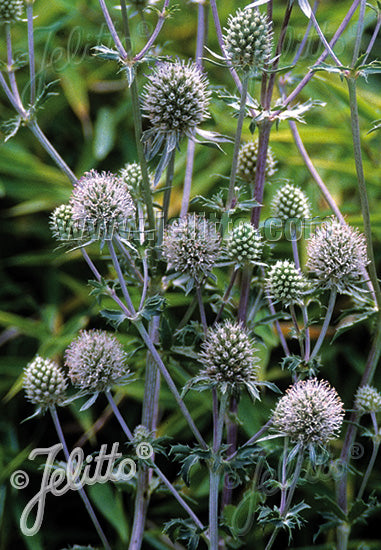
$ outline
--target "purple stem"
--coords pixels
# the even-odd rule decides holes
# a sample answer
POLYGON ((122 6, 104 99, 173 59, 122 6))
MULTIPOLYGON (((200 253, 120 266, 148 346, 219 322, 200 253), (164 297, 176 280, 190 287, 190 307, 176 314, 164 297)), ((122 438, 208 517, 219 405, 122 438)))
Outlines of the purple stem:
MULTIPOLYGON (((355 0, 339 27, 329 44, 330 44, 331 48, 334 46, 344 31, 349 23, 361 0, 355 0)), ((314 71, 310 69, 307 74, 296 87, 289 95, 284 101, 282 105, 283 107, 287 106, 290 102, 294 100, 314 75, 314 71)), ((322 63, 328 56, 330 52, 324 51, 322 55, 318 59, 315 65, 322 63)), ((280 111, 277 111, 273 116, 279 115, 280 111)))
POLYGON ((34 41, 33 18, 33 3, 28 3, 26 7, 27 15, 27 21, 28 43, 29 64, 30 80, 30 103, 32 107, 35 103, 36 93, 36 83, 35 68, 34 45, 34 41))
POLYGON ((142 59, 146 53, 152 47, 162 28, 164 24, 166 16, 165 12, 169 5, 170 0, 165 0, 162 12, 159 15, 158 21, 156 26, 151 36, 146 44, 140 52, 134 57, 133 61, 136 62, 142 59))
POLYGON ((118 51, 120 56, 123 60, 127 59, 128 55, 120 40, 110 15, 107 7, 104 0, 98 0, 101 8, 107 25, 116 47, 118 51))
POLYGON ((363 61, 363 64, 366 64, 367 59, 373 48, 375 42, 377 38, 381 25, 381 13, 377 18, 377 23, 370 41, 366 51, 366 55, 363 61))

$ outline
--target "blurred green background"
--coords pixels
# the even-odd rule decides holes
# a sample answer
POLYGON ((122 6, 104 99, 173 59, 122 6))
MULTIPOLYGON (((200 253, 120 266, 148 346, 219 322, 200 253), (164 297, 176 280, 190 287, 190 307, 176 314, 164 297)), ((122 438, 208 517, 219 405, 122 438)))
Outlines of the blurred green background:
MULTIPOLYGON (((88 271, 79 252, 66 253, 55 248, 48 226, 50 212, 70 197, 71 186, 26 127, 20 129, 16 137, 0 146, 0 192, 2 200, 0 290, 0 359, 1 387, 0 508, 1 522, 0 549, 59 549, 74 544, 97 544, 97 539, 79 499, 72 492, 60 498, 49 496, 42 531, 34 537, 24 537, 17 526, 24 505, 38 491, 41 475, 37 463, 25 459, 32 448, 52 446, 56 441, 49 416, 20 423, 33 412, 20 391, 22 370, 37 352, 61 361, 63 351, 81 328, 108 327, 97 315, 99 307, 89 294, 88 271), (18 468, 26 469, 32 479, 28 489, 18 492, 9 485, 9 475, 18 468)), ((35 32, 38 86, 57 80, 55 97, 51 97, 39 113, 40 126, 77 176, 90 169, 118 171, 126 162, 136 161, 130 97, 126 82, 115 64, 92 57, 91 48, 100 44, 112 46, 98 3, 94 0, 37 0, 35 4, 35 32)), ((304 90, 298 100, 319 99, 327 104, 309 112, 299 130, 313 162, 349 222, 362 228, 352 149, 347 89, 337 76, 319 72, 304 90)), ((368 82, 359 81, 359 100, 365 171, 370 199, 377 263, 381 256, 381 132, 368 133, 374 120, 381 118, 380 78, 370 77, 368 82)), ((335 385, 349 409, 370 345, 370 327, 364 323, 323 349, 324 375, 335 385)), ((286 122, 271 133, 271 146, 278 161, 278 171, 265 196, 264 216, 269 214, 268 205, 281 180, 287 179, 302 186, 312 201, 314 215, 326 215, 330 213, 297 150, 286 122)), ((118 441, 121 435, 102 398, 92 409, 80 414, 75 404, 60 412, 69 445, 83 444, 86 453, 99 449, 100 443, 118 441), (99 418, 96 434, 92 428, 99 418)), ((132 521, 132 487, 92 486, 90 496, 100 510, 114 549, 126 548, 132 521)), ((172 18, 166 22, 158 41, 162 54, 189 58, 194 55, 198 4, 180 1, 172 18)), ((229 174, 233 145, 223 145, 225 153, 197 146, 192 195, 210 196, 225 185, 229 174)), ((160 534, 162 522, 178 512, 170 496, 160 492, 153 496, 144 548, 172 548, 160 534)), ((143 385, 144 351, 139 349, 133 358, 138 380, 117 393, 130 427, 139 423, 143 385)), ((187 442, 191 437, 165 385, 161 395, 162 416, 158 434, 171 436, 173 440, 187 442)), ((276 336, 269 330, 264 330, 263 375, 285 388, 290 380, 279 368, 280 353, 276 336)), ((246 397, 240 404, 240 416, 245 419, 239 435, 245 440, 266 420, 275 397, 266 393, 260 405, 254 408, 246 397)), ((351 3, 324 0, 319 3, 318 19, 326 36, 330 39, 351 3)), ((208 128, 234 137, 236 119, 215 93, 208 128)), ((304 32, 307 20, 296 6, 291 19, 283 64, 290 63, 304 32)), ((305 487, 305 500, 313 507, 308 515, 313 528, 296 532, 292 548, 309 548, 319 520, 313 498, 315 486, 305 487)), ((193 393, 186 399, 202 432, 208 437, 210 426, 208 395, 193 393)), ((145 33, 153 31, 157 15, 147 12, 144 23, 137 13, 131 19, 134 52, 144 46, 145 33)), ((172 216, 179 212, 186 157, 186 143, 176 158, 172 216)), ((206 518, 208 482, 202 469, 195 472, 189 495, 201 502, 201 517, 206 518)), ((304 74, 322 48, 312 31, 306 52, 293 74, 295 79, 304 74)), ((360 548, 358 540, 367 540, 370 548, 380 548, 379 533, 370 519, 370 529, 355 528, 350 548, 360 548)), ((205 62, 212 86, 235 92, 227 70, 205 62)), ((196 368, 194 362, 175 357, 168 363, 179 387, 196 368)), ((343 63, 349 62, 356 29, 353 22, 334 50, 343 63)), ((169 322, 173 328, 189 299, 174 291, 169 297, 169 322)), ((19 23, 13 27, 14 52, 26 52, 26 23, 19 23)), ((264 548, 261 530, 255 529, 242 540, 244 548, 264 548)), ((221 22, 245 2, 224 0, 220 7, 221 22)), ((28 97, 28 71, 26 66, 16 74, 23 99, 28 97)), ((0 120, 5 121, 15 115, 0 91, 0 120)), ((286 1, 274 1, 275 31, 277 35, 286 1)), ((364 42, 365 47, 375 24, 375 14, 368 9, 364 42)), ((314 548, 332 548, 332 532, 319 538, 314 548)), ((210 15, 208 47, 219 53, 210 15)), ((121 326, 119 337, 124 344, 136 345, 135 334, 127 334, 121 326)), ((171 478, 176 479, 177 467, 163 460, 163 467, 171 478)), ((4 29, 0 27, 0 60, 5 61, 4 29)), ((121 29, 120 12, 109 2, 111 12, 121 29)), ((381 58, 381 40, 377 41, 371 58, 381 58)), ((143 85, 148 66, 139 69, 139 87, 143 85)), ((286 243, 279 243, 275 250, 281 254, 289 253, 286 243)), ((109 269, 107 258, 98 259, 104 274, 109 269)), ((349 303, 346 297, 338 302, 336 314, 349 303)), ((381 465, 370 481, 375 488, 381 465)), ((250 139, 248 123, 244 124, 244 139, 250 139)), ((285 548, 288 540, 280 538, 278 548, 285 548)), ((221 289, 228 278, 220 273, 221 289)), ((362 470, 365 463, 355 464, 362 470)))

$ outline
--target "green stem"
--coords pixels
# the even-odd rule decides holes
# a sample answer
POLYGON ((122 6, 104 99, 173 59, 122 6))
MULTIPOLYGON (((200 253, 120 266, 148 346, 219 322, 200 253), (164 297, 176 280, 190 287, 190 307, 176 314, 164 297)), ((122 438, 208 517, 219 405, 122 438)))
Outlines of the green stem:
POLYGON ((358 183, 362 214, 364 226, 364 232, 366 237, 367 253, 369 261, 369 273, 376 297, 378 307, 381 311, 381 292, 380 285, 378 280, 373 247, 371 225, 369 204, 363 167, 361 147, 361 141, 358 110, 356 87, 356 79, 352 76, 348 76, 347 82, 349 93, 349 97, 351 117, 351 124, 353 140, 354 154, 358 183))
POLYGON ((313 350, 310 357, 310 360, 314 359, 318 353, 322 345, 328 329, 332 316, 336 300, 337 290, 334 286, 331 291, 328 304, 326 313, 322 328, 320 334, 313 350))
POLYGON ((235 138, 235 142, 230 176, 228 196, 226 206, 226 210, 229 211, 232 206, 234 198, 234 192, 236 177, 238 162, 238 158, 241 141, 241 137, 246 110, 246 105, 248 89, 249 76, 246 74, 242 81, 242 86, 240 106, 235 138))

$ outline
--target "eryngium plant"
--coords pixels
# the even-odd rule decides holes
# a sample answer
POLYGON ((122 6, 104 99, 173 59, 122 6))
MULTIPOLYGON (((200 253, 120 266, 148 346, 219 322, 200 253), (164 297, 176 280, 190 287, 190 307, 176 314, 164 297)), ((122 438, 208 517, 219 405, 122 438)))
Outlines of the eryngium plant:
POLYGON ((234 261, 236 265, 258 264, 262 259, 264 244, 262 237, 258 229, 254 228, 249 222, 238 225, 231 231, 226 242, 226 251, 230 260, 234 261))
POLYGON ((309 200, 304 192, 298 187, 291 184, 287 183, 278 190, 273 199, 271 206, 273 215, 284 222, 291 218, 304 219, 309 218, 311 213, 309 200))
POLYGON ((68 375, 74 385, 87 392, 92 393, 100 392, 108 390, 113 384, 122 382, 128 376, 129 372, 126 365, 127 355, 117 338, 106 332, 101 330, 83 330, 67 349, 65 355, 65 364, 68 368, 68 375))
POLYGON ((173 63, 169 62, 159 63, 150 75, 144 89, 142 106, 143 114, 149 121, 150 127, 144 134, 144 139, 147 143, 147 150, 148 158, 153 158, 165 143, 165 155, 175 149, 183 137, 194 138, 201 123, 209 117, 208 108, 211 95, 207 88, 208 84, 206 78, 196 64, 189 62, 177 61, 173 63))
POLYGON ((315 275, 316 285, 324 289, 336 289, 338 293, 349 294, 362 290, 363 272, 368 263, 365 237, 357 230, 334 219, 330 219, 317 229, 309 241, 307 250, 308 256, 307 268, 315 275))
POLYGON ((73 211, 70 204, 63 204, 56 208, 51 215, 49 224, 53 236, 56 240, 61 241, 72 242, 78 240, 82 235, 81 224, 77 221, 73 221, 73 211))
POLYGON ((37 410, 42 412, 50 406, 61 405, 65 399, 65 393, 67 386, 67 381, 63 371, 54 361, 37 356, 31 361, 24 370, 23 386, 26 394, 26 398, 32 403, 37 405, 37 410))
POLYGON ((245 387, 253 398, 258 398, 257 381, 258 362, 257 351, 253 342, 244 326, 240 323, 226 321, 209 330, 199 352, 199 361, 204 365, 196 381, 201 381, 216 387, 223 393, 227 392, 237 394, 245 387))
POLYGON ((358 388, 355 398, 355 407, 362 413, 376 413, 381 412, 381 394, 376 388, 369 385, 365 385, 358 388))
MULTIPOLYGON (((255 181, 258 152, 258 140, 255 140, 242 145, 239 151, 237 170, 237 175, 242 179, 250 183, 255 181)), ((265 170, 265 175, 268 179, 276 173, 276 161, 270 146, 267 151, 265 170)))
POLYGON ((238 9, 235 15, 229 17, 228 23, 225 29, 225 43, 226 55, 233 66, 240 69, 245 72, 259 71, 269 61, 272 49, 273 37, 271 26, 266 14, 262 14, 255 8, 250 8, 244 10, 238 9))
POLYGON ((269 293, 275 302, 279 302, 283 305, 302 304, 304 300, 304 297, 308 289, 308 283, 304 275, 296 267, 294 263, 287 260, 279 260, 270 267, 267 273, 266 283, 269 293))
POLYGON ((123 178, 105 172, 99 173, 93 170, 84 174, 74 187, 70 201, 73 219, 91 240, 102 239, 110 239, 114 236, 125 232, 134 215, 135 209, 131 195, 123 178))
POLYGON ((335 389, 331 387, 327 381, 320 381, 315 378, 299 381, 288 389, 285 394, 279 401, 274 411, 273 418, 273 426, 275 430, 289 437, 292 441, 300 443, 304 446, 313 443, 325 446, 330 440, 336 438, 340 431, 344 416, 343 404, 335 389))
POLYGON ((198 285, 209 275, 213 268, 219 255, 221 244, 221 238, 213 223, 205 219, 194 214, 189 214, 187 217, 177 220, 168 227, 165 232, 162 246, 163 256, 167 262, 169 268, 188 275, 193 278, 198 285))
POLYGON ((24 9, 24 4, 23 0, 0 0, 0 23, 11 23, 21 19, 24 9))

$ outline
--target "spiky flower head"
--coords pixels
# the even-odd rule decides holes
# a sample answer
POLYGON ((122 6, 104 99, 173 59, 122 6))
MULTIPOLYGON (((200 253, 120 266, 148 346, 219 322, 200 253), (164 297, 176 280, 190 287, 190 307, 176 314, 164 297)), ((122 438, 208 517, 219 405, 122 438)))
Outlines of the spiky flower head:
POLYGON ((221 243, 221 238, 213 223, 205 219, 194 214, 189 214, 187 217, 177 220, 167 228, 164 235, 162 247, 164 259, 166 259, 169 268, 191 276, 198 284, 211 272, 219 254, 221 243))
POLYGON ((357 230, 345 224, 340 224, 336 219, 330 219, 317 228, 308 243, 307 251, 308 255, 307 268, 315 275, 317 286, 325 289, 330 288, 336 288, 339 293, 349 294, 361 290, 362 272, 368 263, 365 237, 357 230))
POLYGON ((73 220, 79 224, 94 239, 111 239, 114 235, 123 231, 133 217, 135 209, 130 192, 129 192, 126 184, 122 178, 106 172, 99 173, 94 170, 85 173, 75 186, 71 196, 70 205, 72 209, 73 220))
POLYGON ((66 378, 62 369, 52 360, 43 358, 37 355, 27 366, 24 370, 23 386, 28 400, 37 406, 42 412, 49 407, 62 404, 65 399, 65 393, 67 386, 66 378))
POLYGON ((142 171, 140 164, 135 162, 126 164, 123 169, 120 170, 120 176, 126 185, 128 190, 135 201, 140 195, 140 189, 142 185, 143 181, 142 171))
POLYGON ((129 373, 126 364, 126 355, 120 342, 113 336, 105 331, 99 330, 82 330, 79 335, 70 345, 67 349, 65 355, 65 364, 68 368, 68 374, 73 384, 83 390, 90 392, 98 392, 107 390, 110 386, 123 380, 129 373))
POLYGON ((284 222, 290 219, 296 218, 299 219, 306 219, 310 217, 310 204, 308 199, 304 192, 297 186, 287 183, 278 190, 274 197, 271 205, 273 214, 277 218, 278 218, 284 222))
POLYGON ((144 116, 150 120, 150 128, 144 133, 144 140, 150 143, 149 157, 152 158, 159 150, 162 144, 166 139, 172 151, 184 136, 194 137, 198 127, 209 115, 207 110, 211 95, 207 88, 207 80, 196 64, 190 62, 176 61, 159 63, 151 74, 147 83, 144 88, 142 110, 144 116))
POLYGON ((264 242, 258 229, 254 228, 251 223, 247 222, 248 223, 243 223, 233 228, 226 243, 226 249, 228 257, 239 265, 255 264, 261 261, 264 246, 264 242))
POLYGON ((330 440, 337 437, 343 421, 344 415, 343 404, 336 391, 327 381, 321 381, 314 379, 301 380, 289 387, 285 394, 278 402, 273 415, 273 426, 277 431, 286 434, 292 441, 307 445, 313 443, 324 445, 330 440))
POLYGON ((24 9, 24 4, 23 0, 0 0, 0 23, 11 23, 21 19, 24 9))
MULTIPOLYGON (((258 152, 258 140, 254 140, 242 145, 240 148, 238 157, 237 174, 240 178, 252 184, 255 180, 258 152)), ((272 149, 268 146, 265 168, 265 175, 268 179, 276 173, 276 161, 273 154, 272 149)))
POLYGON ((355 398, 355 407, 362 413, 381 412, 381 394, 376 388, 369 385, 365 385, 360 387, 357 391, 355 398))
POLYGON ((137 443, 148 441, 152 437, 152 433, 146 426, 142 425, 138 425, 134 430, 133 434, 134 442, 137 443))
POLYGON ((274 264, 272 265, 268 271, 266 280, 267 288, 274 301, 279 302, 286 306, 298 303, 303 303, 303 297, 308 289, 308 283, 305 277, 296 267, 294 263, 287 260, 279 260, 274 264))
POLYGON ((258 391, 256 386, 257 380, 257 364, 258 360, 253 342, 242 324, 226 321, 209 330, 201 348, 199 355, 199 360, 204 366, 200 373, 200 379, 205 380, 209 380, 217 386, 223 392, 229 391, 235 393, 239 392, 243 387, 247 387, 250 393, 254 398, 258 398, 258 391))
POLYGON ((84 236, 82 230, 78 221, 73 220, 73 212, 70 204, 62 204, 53 211, 50 217, 49 225, 54 238, 59 241, 72 242, 80 239, 84 236))
POLYGON ((271 55, 273 39, 273 34, 271 28, 271 24, 266 14, 262 14, 255 8, 243 9, 245 10, 238 9, 234 16, 230 16, 227 24, 225 38, 225 47, 227 56, 233 66, 241 69, 246 72, 250 72, 254 70, 260 70, 269 60, 271 55))

